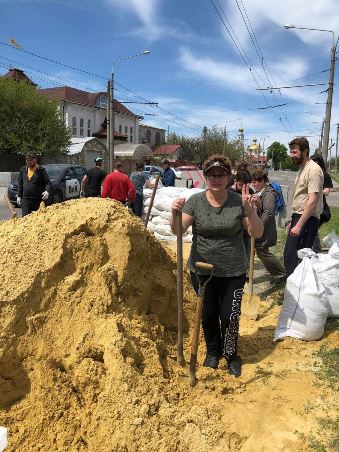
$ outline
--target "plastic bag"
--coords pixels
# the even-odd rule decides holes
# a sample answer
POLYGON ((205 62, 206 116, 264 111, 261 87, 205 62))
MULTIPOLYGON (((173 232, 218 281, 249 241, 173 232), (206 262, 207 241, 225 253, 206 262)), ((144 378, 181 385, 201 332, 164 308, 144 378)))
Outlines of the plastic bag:
POLYGON ((283 306, 279 317, 277 326, 274 337, 274 341, 281 339, 288 336, 307 341, 317 340, 321 338, 324 332, 324 327, 328 316, 329 308, 325 293, 325 288, 319 281, 313 266, 313 262, 318 256, 310 249, 303 249, 298 252, 298 258, 303 258, 302 262, 298 265, 293 274, 288 277, 285 290, 283 306))
POLYGON ((322 241, 324 244, 326 246, 330 248, 336 243, 339 245, 339 236, 337 235, 333 232, 330 233, 322 239, 322 241))
POLYGON ((7 446, 7 428, 0 426, 0 452, 3 452, 7 446))

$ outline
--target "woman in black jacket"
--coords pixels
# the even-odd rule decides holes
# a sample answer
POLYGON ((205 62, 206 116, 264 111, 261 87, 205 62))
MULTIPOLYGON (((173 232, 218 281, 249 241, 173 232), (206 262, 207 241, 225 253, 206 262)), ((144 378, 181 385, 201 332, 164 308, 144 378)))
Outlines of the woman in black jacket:
POLYGON ((260 259, 267 270, 272 276, 284 277, 286 276, 284 268, 276 257, 270 252, 269 247, 277 245, 277 232, 275 218, 275 207, 277 192, 270 186, 267 174, 260 170, 256 170, 252 175, 252 185, 256 192, 256 195, 258 199, 258 215, 263 223, 264 227, 264 231, 263 236, 255 240, 255 247, 258 258, 260 259))

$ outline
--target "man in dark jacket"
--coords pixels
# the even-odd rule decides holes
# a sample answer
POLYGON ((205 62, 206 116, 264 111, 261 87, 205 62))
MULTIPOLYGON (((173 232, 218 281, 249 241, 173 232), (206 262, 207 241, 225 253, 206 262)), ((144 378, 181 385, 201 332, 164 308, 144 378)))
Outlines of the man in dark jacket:
POLYGON ((38 165, 36 155, 32 154, 26 154, 26 166, 22 167, 20 170, 18 178, 18 187, 17 204, 22 207, 22 218, 34 211, 38 211, 41 201, 47 201, 51 192, 51 185, 45 168, 38 165))
POLYGON ((268 183, 269 182, 267 174, 260 170, 256 170, 252 176, 252 184, 257 193, 255 195, 258 199, 258 215, 262 221, 264 226, 263 236, 255 240, 255 248, 258 257, 271 275, 283 278, 286 276, 284 268, 276 257, 269 251, 269 247, 277 245, 277 232, 275 218, 275 206, 277 193, 274 190, 268 183))
POLYGON ((170 162, 166 159, 162 161, 163 171, 162 175, 161 176, 161 181, 164 186, 164 187, 175 186, 175 179, 176 177, 174 172, 170 166, 170 162))
POLYGON ((81 185, 80 197, 85 197, 87 193, 87 198, 88 197, 99 197, 101 194, 101 186, 107 174, 103 169, 103 158, 97 157, 94 162, 96 167, 89 169, 88 174, 84 176, 82 180, 81 185), (85 194, 85 188, 87 184, 87 190, 85 194))

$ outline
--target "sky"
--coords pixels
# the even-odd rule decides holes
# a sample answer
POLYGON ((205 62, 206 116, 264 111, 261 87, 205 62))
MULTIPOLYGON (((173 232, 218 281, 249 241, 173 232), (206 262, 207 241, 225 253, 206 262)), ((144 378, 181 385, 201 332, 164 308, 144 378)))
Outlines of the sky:
MULTIPOLYGON (((199 136, 204 126, 225 127, 230 138, 236 137, 240 127, 244 128, 246 143, 250 144, 255 137, 265 148, 275 140, 287 144, 295 136, 308 135, 313 150, 317 147, 326 102, 332 40, 332 33, 284 28, 284 24, 293 24, 300 27, 334 30, 336 39, 339 32, 339 0, 329 0, 203 0, 0 0, 0 75, 6 73, 10 66, 24 70, 28 76, 42 87, 69 86, 94 92, 105 91, 111 74, 114 60, 149 50, 151 54, 114 62, 115 96, 119 101, 138 102, 126 104, 133 112, 144 116, 144 122, 179 134, 199 136), (302 84, 324 84, 310 87, 262 91, 257 88, 288 86, 302 84), (7 45, 10 37, 23 47, 21 51, 7 45), (142 104, 142 102, 158 102, 159 107, 142 104)), ((331 126, 331 139, 336 140, 336 125, 339 121, 339 94, 335 86, 334 93, 331 126)))

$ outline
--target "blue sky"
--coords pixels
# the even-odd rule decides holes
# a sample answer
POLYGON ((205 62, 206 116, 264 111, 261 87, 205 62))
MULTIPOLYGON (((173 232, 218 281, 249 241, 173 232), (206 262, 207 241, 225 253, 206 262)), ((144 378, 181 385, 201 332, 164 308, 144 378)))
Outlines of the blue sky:
MULTIPOLYGON (((318 73, 329 68, 329 56, 332 37, 330 33, 298 30, 285 30, 282 25, 289 23, 304 27, 329 29, 339 33, 339 4, 338 0, 230 0, 212 0, 242 53, 242 57, 227 33, 210 0, 81 0, 0 0, 0 41, 4 43, 11 37, 28 51, 101 76, 95 77, 30 55, 0 44, 0 74, 5 73, 9 65, 23 69, 41 87, 68 85, 93 91, 106 90, 106 82, 111 72, 112 60, 148 49, 152 54, 114 64, 116 82, 132 91, 127 91, 117 85, 116 98, 120 100, 141 101, 133 92, 149 100, 158 102, 162 110, 155 107, 133 104, 127 106, 135 112, 145 116, 145 122, 187 135, 199 135, 203 126, 226 126, 230 136, 234 136, 241 125, 245 130, 245 138, 251 143, 253 136, 265 141, 265 146, 277 140, 287 143, 296 135, 316 135, 309 138, 313 146, 317 145, 325 105, 320 103, 326 101, 325 86, 282 90, 273 95, 268 92, 265 100, 257 88, 253 73, 260 87, 283 85, 328 82, 329 72, 318 73), (255 49, 238 7, 254 32, 253 41, 260 46, 255 49), (257 108, 284 103, 288 105, 276 109, 258 110, 257 108), (246 66, 244 59, 248 62, 253 71, 246 66), (259 60, 263 56, 264 66, 259 60)), ((338 94, 336 87, 333 102, 331 137, 335 139, 335 125, 339 120, 338 94)))

